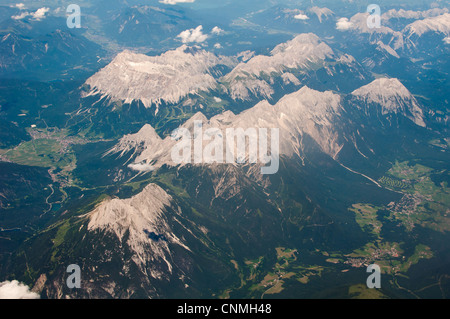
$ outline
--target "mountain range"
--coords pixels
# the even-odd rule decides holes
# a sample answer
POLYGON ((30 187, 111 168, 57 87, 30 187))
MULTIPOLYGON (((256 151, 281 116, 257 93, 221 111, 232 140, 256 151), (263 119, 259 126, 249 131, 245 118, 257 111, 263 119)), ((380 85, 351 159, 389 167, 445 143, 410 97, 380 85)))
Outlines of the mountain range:
POLYGON ((449 12, 444 2, 433 6, 417 2, 399 5, 382 1, 381 28, 368 28, 366 7, 360 3, 322 1, 313 5, 274 1, 214 3, 200 0, 176 4, 129 1, 82 2, 82 29, 67 29, 63 3, 42 10, 29 0, 18 6, 0 6, 0 281, 21 281, 42 298, 406 298, 448 298, 450 293, 449 140, 448 118, 449 12), (366 289, 367 266, 376 263, 382 268, 382 289, 366 289), (72 289, 66 285, 67 265, 81 266, 82 288, 72 289), (236 139, 246 147, 242 154, 228 143, 226 132, 245 132, 236 139), (181 162, 174 159, 175 150, 188 151, 181 162), (256 137, 260 158, 251 152, 256 137), (233 160, 224 160, 230 148, 233 160), (276 170, 264 175, 271 164, 276 170))

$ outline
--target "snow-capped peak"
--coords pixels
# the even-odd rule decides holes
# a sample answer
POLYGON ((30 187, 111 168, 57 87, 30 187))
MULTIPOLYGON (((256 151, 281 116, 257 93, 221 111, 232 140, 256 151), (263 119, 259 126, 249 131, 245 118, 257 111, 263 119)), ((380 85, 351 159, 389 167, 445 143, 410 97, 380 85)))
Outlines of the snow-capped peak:
POLYGON ((396 78, 380 78, 352 92, 352 95, 369 103, 374 103, 382 106, 382 114, 397 113, 401 113, 412 120, 418 125, 425 126, 423 119, 423 113, 416 100, 409 90, 396 78))
POLYGON ((328 45, 321 41, 317 35, 310 33, 305 34, 300 34, 288 42, 277 45, 271 52, 271 56, 264 56, 260 55, 252 58, 246 63, 239 64, 226 78, 234 76, 237 72, 242 75, 246 73, 256 75, 263 73, 269 74, 273 72, 280 73, 285 70, 304 67, 311 63, 324 59, 333 55, 333 51, 328 45))
MULTIPOLYGON (((269 56, 261 55, 255 56, 245 63, 241 63, 234 68, 230 73, 223 77, 223 81, 229 84, 230 95, 234 99, 247 100, 251 93, 262 96, 269 99, 273 93, 272 87, 260 76, 264 74, 267 75, 276 74, 280 75, 293 69, 303 69, 334 56, 334 52, 328 45, 321 41, 317 35, 310 33, 298 35, 293 39, 285 43, 280 44, 274 48, 269 56)), ((299 83, 289 75, 288 76, 291 83, 299 83)))
POLYGON ((415 34, 418 36, 422 36, 424 34, 428 32, 437 32, 442 33, 446 35, 450 35, 450 14, 445 12, 444 14, 433 17, 428 18, 414 22, 405 27, 404 32, 408 38, 415 34))
POLYGON ((122 100, 128 103, 139 99, 147 108, 154 104, 158 105, 162 102, 176 103, 189 94, 197 93, 198 91, 211 89, 217 84, 215 79, 211 73, 211 69, 215 66, 221 64, 233 66, 232 59, 221 57, 197 48, 191 48, 184 45, 175 50, 168 51, 159 56, 150 56, 134 53, 127 50, 117 55, 111 63, 88 79, 86 83, 91 89, 90 94, 100 94, 115 100, 122 100))

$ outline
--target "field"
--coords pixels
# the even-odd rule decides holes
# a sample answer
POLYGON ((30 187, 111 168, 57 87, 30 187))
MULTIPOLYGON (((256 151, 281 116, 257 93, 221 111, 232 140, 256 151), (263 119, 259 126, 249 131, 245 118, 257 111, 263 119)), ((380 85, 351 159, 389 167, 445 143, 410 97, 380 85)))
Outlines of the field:
POLYGON ((3 155, 11 161, 18 164, 22 165, 44 167, 50 168, 52 167, 63 168, 74 164, 75 158, 72 153, 63 153, 62 146, 57 140, 49 139, 37 139, 31 141, 22 143, 14 149, 5 151, 3 155))
POLYGON ((441 175, 447 173, 443 171, 436 171, 428 167, 419 164, 411 165, 407 162, 401 163, 397 162, 392 169, 387 172, 387 176, 392 176, 405 182, 409 187, 403 189, 404 196, 401 201, 388 207, 392 212, 392 218, 401 221, 409 231, 418 225, 440 231, 450 231, 450 190, 449 185, 445 182, 435 183, 432 179, 433 174, 441 175))
POLYGON ((382 226, 382 224, 377 218, 377 212, 382 208, 378 207, 375 207, 371 205, 367 204, 354 204, 349 210, 355 213, 356 221, 362 230, 374 233, 375 235, 380 234, 382 226))

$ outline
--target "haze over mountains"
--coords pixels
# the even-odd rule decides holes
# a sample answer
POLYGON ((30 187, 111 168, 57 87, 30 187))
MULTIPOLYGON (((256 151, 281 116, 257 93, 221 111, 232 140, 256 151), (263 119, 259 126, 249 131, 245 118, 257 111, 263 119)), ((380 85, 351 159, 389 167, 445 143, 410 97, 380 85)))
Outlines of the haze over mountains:
POLYGON ((0 290, 16 279, 44 298, 362 298, 369 292, 373 298, 447 298, 450 294, 449 114, 450 18, 448 0, 434 3, 380 1, 381 28, 368 27, 367 3, 347 1, 316 1, 312 4, 293 1, 163 1, 81 1, 81 29, 67 28, 66 1, 0 5, 0 283, 0 290), (267 129, 268 150, 279 157, 275 174, 260 174, 267 161, 252 162, 249 148, 255 134, 259 139, 267 129), (224 137, 228 129, 244 129, 246 153, 230 162, 215 160, 227 147, 224 137), (174 162, 173 154, 183 129, 190 131, 189 148, 204 147, 200 159, 193 152, 185 163, 174 162), (379 263, 386 278, 382 290, 366 291, 367 264, 379 263), (65 283, 69 264, 79 264, 83 279, 81 289, 70 289, 65 283), (269 140, 275 136, 271 128, 279 131, 276 148, 269 140))

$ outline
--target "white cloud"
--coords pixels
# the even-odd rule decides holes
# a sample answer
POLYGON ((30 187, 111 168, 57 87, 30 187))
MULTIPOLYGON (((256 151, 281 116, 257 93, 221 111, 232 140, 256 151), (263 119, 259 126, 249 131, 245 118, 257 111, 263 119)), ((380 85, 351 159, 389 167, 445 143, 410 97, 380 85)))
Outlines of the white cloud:
POLYGON ((298 14, 293 17, 298 20, 306 20, 310 18, 306 15, 301 13, 298 14))
POLYGON ((447 37, 442 40, 447 44, 450 44, 450 37, 447 37))
POLYGON ((352 28, 353 27, 353 23, 347 18, 341 18, 337 21, 336 25, 336 29, 339 30, 348 30, 352 28))
POLYGON ((45 7, 38 9, 34 14, 33 12, 32 17, 36 20, 41 20, 41 19, 45 18, 45 14, 50 10, 48 9, 50 8, 45 7))
POLYGON ((204 42, 208 37, 208 35, 204 34, 203 35, 202 29, 203 31, 203 27, 201 25, 194 29, 192 29, 186 30, 180 33, 177 37, 177 38, 181 38, 182 42, 185 43, 190 43, 194 42, 199 43, 204 42))
POLYGON ((220 43, 216 43, 214 46, 214 48, 219 49, 223 48, 222 47, 222 45, 220 43))
POLYGON ((21 10, 25 9, 25 4, 23 3, 18 3, 16 4, 11 6, 11 7, 15 7, 21 10))
POLYGON ((129 164, 128 167, 133 170, 136 171, 143 172, 147 172, 154 171, 155 169, 155 167, 149 164, 145 163, 139 163, 135 164, 129 164))
POLYGON ((5 281, 0 283, 0 299, 39 299, 40 297, 38 294, 30 291, 28 286, 22 283, 20 283, 16 280, 11 281, 5 281))
POLYGON ((161 0, 158 2, 165 4, 174 5, 178 3, 192 3, 196 1, 194 0, 161 0))
POLYGON ((19 15, 13 16, 11 18, 16 20, 20 20, 25 18, 26 17, 30 16, 35 20, 39 21, 45 18, 46 13, 50 10, 50 9, 46 7, 41 7, 43 8, 40 8, 34 12, 23 12, 19 15))
POLYGON ((31 14, 28 12, 22 12, 21 14, 12 16, 10 17, 15 20, 19 20, 23 19, 31 14))
POLYGON ((225 32, 224 30, 217 26, 215 26, 212 30, 211 32, 216 35, 219 35, 225 32))

